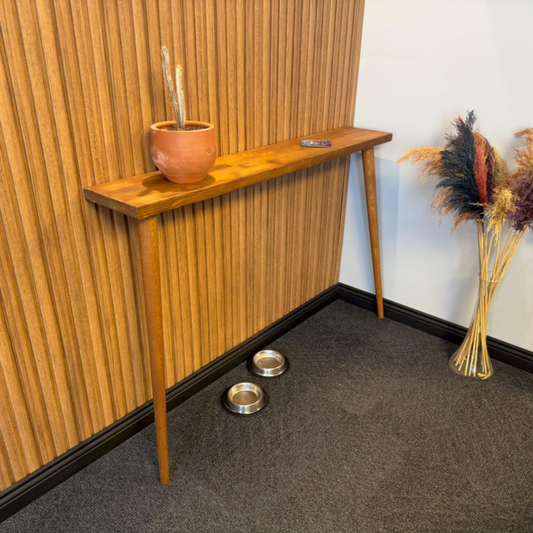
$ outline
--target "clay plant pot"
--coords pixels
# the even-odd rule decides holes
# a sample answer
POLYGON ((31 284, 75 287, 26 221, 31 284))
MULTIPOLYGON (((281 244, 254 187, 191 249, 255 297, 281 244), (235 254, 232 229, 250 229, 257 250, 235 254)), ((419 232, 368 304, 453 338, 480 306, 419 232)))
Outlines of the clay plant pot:
POLYGON ((177 183, 194 183, 204 179, 215 163, 216 157, 216 142, 214 125, 204 122, 186 121, 186 127, 201 128, 197 129, 178 131, 174 129, 166 129, 175 127, 176 121, 154 123, 151 127, 151 152, 152 158, 157 167, 168 180, 177 183))

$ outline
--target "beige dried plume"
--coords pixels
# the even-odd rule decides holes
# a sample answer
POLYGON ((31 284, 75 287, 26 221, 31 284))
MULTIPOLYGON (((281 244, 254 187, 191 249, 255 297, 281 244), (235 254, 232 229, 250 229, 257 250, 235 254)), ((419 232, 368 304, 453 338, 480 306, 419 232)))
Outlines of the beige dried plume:
POLYGON ((485 219, 489 221, 487 227, 488 231, 493 231, 496 236, 500 235, 506 220, 509 215, 513 213, 516 209, 515 201, 516 197, 507 186, 499 186, 493 191, 492 203, 485 207, 485 219))
POLYGON ((414 164, 420 163, 424 163, 418 174, 418 179, 422 182, 426 182, 431 177, 438 176, 440 168, 441 162, 440 156, 443 148, 433 147, 420 147, 409 151, 396 161, 396 163, 402 163, 408 161, 414 164))

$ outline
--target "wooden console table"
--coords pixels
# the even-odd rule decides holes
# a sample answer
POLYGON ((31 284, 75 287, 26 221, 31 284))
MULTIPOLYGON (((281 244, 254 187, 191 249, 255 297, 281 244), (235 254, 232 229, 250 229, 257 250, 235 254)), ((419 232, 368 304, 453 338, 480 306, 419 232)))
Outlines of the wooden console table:
POLYGON ((177 208, 221 195, 251 185, 319 164, 355 152, 362 151, 365 188, 378 316, 383 319, 383 307, 380 265, 374 155, 374 146, 390 141, 393 135, 389 133, 348 127, 344 127, 247 151, 219 157, 209 175, 199 183, 188 185, 175 184, 165 179, 159 171, 95 185, 85 189, 84 193, 87 200, 137 219, 141 254, 141 265, 151 367, 160 480, 162 484, 168 484, 169 476, 162 318, 160 274, 157 232, 157 215, 177 208), (333 145, 329 148, 302 148, 301 139, 330 139, 333 145))

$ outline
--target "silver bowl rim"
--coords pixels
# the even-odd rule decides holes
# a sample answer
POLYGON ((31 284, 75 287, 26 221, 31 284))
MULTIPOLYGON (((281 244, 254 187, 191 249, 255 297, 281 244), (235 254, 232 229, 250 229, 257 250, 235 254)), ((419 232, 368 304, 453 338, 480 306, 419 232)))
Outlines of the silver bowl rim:
POLYGON ((259 351, 255 353, 249 358, 247 363, 247 367, 250 373, 257 377, 269 379, 279 377, 283 375, 288 371, 289 367, 289 361, 287 357, 279 351, 271 349, 265 349, 259 351), (270 374, 261 372, 258 367, 254 364, 254 358, 259 354, 263 353, 265 352, 272 352, 278 354, 282 357, 284 361, 282 365, 272 370, 282 369, 276 373, 270 374))
MULTIPOLYGON (((240 416, 248 416, 256 414, 262 411, 267 404, 268 404, 269 398, 265 390, 261 386, 251 382, 247 381, 236 383, 227 388, 223 393, 221 397, 221 402, 224 409, 229 413, 233 415, 240 416), (244 384, 250 384, 257 388, 261 390, 262 396, 262 405, 256 410, 252 412, 239 412, 231 409, 231 403, 229 400, 229 393, 231 389, 239 385, 243 385, 244 384)), ((254 403, 258 403, 259 401, 254 403)))

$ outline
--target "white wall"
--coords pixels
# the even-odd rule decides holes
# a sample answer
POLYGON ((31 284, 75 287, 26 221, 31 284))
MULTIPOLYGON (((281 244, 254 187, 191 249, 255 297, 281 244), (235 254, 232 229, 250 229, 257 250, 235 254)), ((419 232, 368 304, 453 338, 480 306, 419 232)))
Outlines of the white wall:
MULTIPOLYGON (((430 202, 434 192, 434 181, 422 186, 416 179, 417 169, 409 164, 397 165, 393 162, 412 147, 443 145, 445 133, 452 131, 451 121, 466 110, 475 109, 482 132, 510 164, 518 143, 512 132, 533 125, 533 1, 527 0, 366 0, 355 126, 394 132, 393 142, 376 148, 376 160, 384 293, 385 298, 465 326, 469 324, 476 298, 477 250, 474 224, 470 222, 451 235, 452 218, 445 219, 442 225, 430 213, 430 202)), ((510 268, 491 309, 489 335, 533 351, 533 236, 529 232, 510 268)), ((361 162, 358 156, 352 161, 340 282, 374 293, 363 190, 361 162)))

